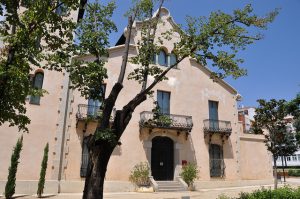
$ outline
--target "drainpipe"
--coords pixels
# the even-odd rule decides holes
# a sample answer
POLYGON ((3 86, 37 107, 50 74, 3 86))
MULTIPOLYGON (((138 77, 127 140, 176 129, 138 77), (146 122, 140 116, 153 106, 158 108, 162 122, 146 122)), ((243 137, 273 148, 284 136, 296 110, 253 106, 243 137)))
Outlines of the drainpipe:
POLYGON ((59 162, 58 180, 58 193, 62 192, 61 191, 60 183, 62 178, 63 171, 64 155, 65 139, 66 129, 68 114, 69 106, 69 102, 70 88, 69 90, 70 85, 70 81, 69 76, 65 77, 68 78, 68 85, 66 89, 66 98, 64 114, 63 119, 63 123, 62 136, 61 148, 59 162))

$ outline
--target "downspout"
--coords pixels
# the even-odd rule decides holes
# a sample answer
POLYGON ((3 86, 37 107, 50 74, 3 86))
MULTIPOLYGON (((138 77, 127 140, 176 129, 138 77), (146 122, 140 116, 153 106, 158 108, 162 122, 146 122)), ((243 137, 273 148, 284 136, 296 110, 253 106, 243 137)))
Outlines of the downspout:
POLYGON ((70 89, 69 91, 70 84, 70 80, 68 75, 68 85, 66 89, 66 98, 65 107, 63 123, 62 139, 61 146, 61 150, 59 162, 58 180, 58 192, 59 194, 61 190, 60 183, 62 178, 62 174, 64 159, 64 153, 65 141, 66 127, 68 114, 69 106, 69 101, 70 89))

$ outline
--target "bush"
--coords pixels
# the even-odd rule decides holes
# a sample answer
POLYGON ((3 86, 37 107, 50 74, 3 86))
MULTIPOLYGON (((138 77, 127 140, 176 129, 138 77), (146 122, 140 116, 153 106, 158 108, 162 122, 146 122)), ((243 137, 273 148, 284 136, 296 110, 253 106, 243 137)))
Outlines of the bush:
POLYGON ((45 182, 45 178, 47 166, 48 158, 49 144, 47 143, 44 149, 44 153, 43 158, 41 165, 40 178, 38 184, 37 196, 40 198, 41 198, 43 193, 45 182))
POLYGON ((184 181, 188 184, 189 187, 192 186, 195 180, 198 179, 199 169, 198 171, 197 165, 192 163, 188 163, 188 164, 183 166, 180 175, 184 181))
POLYGON ((150 174, 150 168, 147 162, 142 162, 134 166, 129 177, 129 180, 134 184, 138 186, 149 186, 150 184, 149 176, 150 174))
POLYGON ((19 163, 20 153, 22 149, 23 143, 23 136, 21 136, 20 140, 19 138, 13 150, 13 153, 11 157, 11 164, 9 168, 8 180, 7 181, 5 188, 5 198, 8 199, 12 198, 15 192, 16 180, 16 176, 18 164, 19 163))
POLYGON ((300 170, 298 169, 289 169, 288 172, 289 177, 290 176, 294 176, 299 177, 300 175, 300 170))
MULTIPOLYGON (((263 188, 259 190, 253 191, 255 192, 249 193, 241 192, 238 198, 236 199, 271 199, 269 198, 276 199, 299 199, 300 197, 300 188, 294 189, 288 186, 284 186, 286 187, 279 188, 275 190, 267 189, 263 188)), ((223 198, 221 199, 225 199, 226 197, 227 196, 222 196, 223 198)))

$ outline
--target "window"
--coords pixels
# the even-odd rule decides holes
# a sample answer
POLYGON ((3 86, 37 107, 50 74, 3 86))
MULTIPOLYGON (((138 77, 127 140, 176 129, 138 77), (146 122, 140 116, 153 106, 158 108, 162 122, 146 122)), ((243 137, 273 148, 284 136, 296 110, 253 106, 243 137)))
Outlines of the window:
POLYGON ((287 156, 286 159, 287 161, 291 161, 291 157, 289 156, 287 156))
POLYGON ((293 161, 297 161, 297 156, 295 155, 293 155, 292 158, 293 161))
POLYGON ((220 145, 219 145, 214 144, 210 145, 209 153, 210 165, 210 176, 213 177, 223 177, 224 175, 225 166, 223 156, 223 152, 220 145))
POLYGON ((87 170, 88 166, 89 159, 88 142, 88 137, 84 137, 82 145, 82 156, 81 161, 80 176, 82 177, 86 177, 87 170))
POLYGON ((210 128, 217 129, 219 129, 218 116, 218 102, 214 101, 209 101, 209 122, 210 128))
POLYGON ((298 160, 299 162, 300 160, 300 154, 297 154, 298 160))
POLYGON ((166 114, 166 115, 170 114, 170 92, 158 91, 157 92, 157 99, 158 105, 160 109, 160 111, 162 114, 166 114))
MULTIPOLYGON (((33 79, 33 88, 36 89, 42 89, 43 82, 44 76, 45 75, 41 72, 37 72, 39 73, 36 73, 33 79)), ((30 99, 29 103, 31 104, 35 104, 39 105, 40 103, 40 96, 31 96, 30 99)))
POLYGON ((158 64, 162 66, 167 66, 168 61, 167 60, 167 56, 165 52, 166 51, 161 50, 158 55, 158 64))
MULTIPOLYGON (((102 104, 102 101, 97 100, 90 98, 88 100, 88 110, 87 115, 92 117, 96 117, 99 116, 99 111, 102 104)), ((101 96, 105 97, 105 94, 106 86, 107 85, 103 84, 101 90, 99 92, 99 96, 101 96)))
POLYGON ((176 64, 177 60, 177 58, 175 54, 173 53, 171 53, 169 58, 170 60, 170 62, 169 66, 171 66, 175 64, 176 64))

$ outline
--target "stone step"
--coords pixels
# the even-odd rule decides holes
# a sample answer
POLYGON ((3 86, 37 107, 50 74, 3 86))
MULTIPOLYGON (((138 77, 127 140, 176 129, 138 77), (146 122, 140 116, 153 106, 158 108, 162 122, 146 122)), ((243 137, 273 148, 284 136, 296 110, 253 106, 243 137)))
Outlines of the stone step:
POLYGON ((170 192, 185 191, 185 189, 182 184, 178 181, 156 181, 156 182, 158 186, 158 191, 161 192, 170 192))

